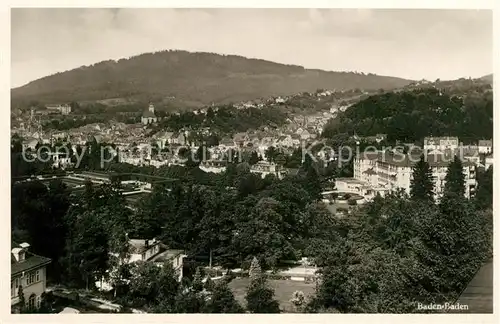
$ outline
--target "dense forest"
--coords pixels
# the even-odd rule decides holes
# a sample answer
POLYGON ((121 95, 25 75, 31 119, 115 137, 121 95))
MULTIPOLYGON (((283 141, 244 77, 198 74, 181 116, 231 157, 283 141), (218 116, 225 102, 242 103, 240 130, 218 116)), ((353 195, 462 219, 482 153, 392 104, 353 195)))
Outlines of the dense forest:
POLYGON ((332 137, 342 133, 357 134, 363 136, 372 136, 380 133, 388 135, 387 141, 393 141, 397 140, 405 142, 421 141, 425 136, 458 136, 461 141, 468 143, 483 139, 491 139, 493 135, 493 94, 489 92, 464 97, 453 95, 433 88, 374 95, 351 106, 337 118, 328 122, 324 129, 323 136, 332 137))
POLYGON ((132 98, 147 101, 178 100, 189 106, 200 106, 216 103, 226 103, 280 95, 286 95, 307 91, 312 92, 319 88, 344 90, 353 89, 395 89, 411 82, 398 78, 348 72, 329 72, 318 70, 309 70, 299 66, 285 65, 257 59, 249 59, 238 56, 207 53, 193 53, 182 51, 159 51, 116 61, 105 61, 89 66, 85 66, 39 79, 21 87, 13 89, 11 93, 13 101, 19 104, 32 100, 39 100, 46 103, 109 99, 114 98, 132 98))

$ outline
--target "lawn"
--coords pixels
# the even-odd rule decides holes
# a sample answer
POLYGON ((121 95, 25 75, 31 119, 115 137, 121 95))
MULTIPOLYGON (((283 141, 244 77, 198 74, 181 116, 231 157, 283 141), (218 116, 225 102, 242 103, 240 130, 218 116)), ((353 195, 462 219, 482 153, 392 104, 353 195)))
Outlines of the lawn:
MULTIPOLYGON (((303 292, 306 298, 314 294, 316 285, 313 283, 307 283, 299 281, 285 280, 269 280, 268 283, 275 292, 275 298, 279 301, 282 311, 287 312, 293 312, 294 309, 293 304, 289 302, 294 292, 298 290, 303 292)), ((229 286, 233 292, 235 297, 241 305, 245 306, 246 304, 245 298, 247 286, 249 282, 249 278, 236 278, 230 282, 229 286)))

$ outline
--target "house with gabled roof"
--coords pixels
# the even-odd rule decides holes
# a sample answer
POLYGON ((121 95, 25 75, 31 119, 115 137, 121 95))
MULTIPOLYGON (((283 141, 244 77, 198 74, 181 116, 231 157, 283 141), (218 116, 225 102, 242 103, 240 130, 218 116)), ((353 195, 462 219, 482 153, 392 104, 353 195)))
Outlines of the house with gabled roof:
POLYGON ((22 243, 20 244, 13 244, 13 247, 11 251, 11 310, 14 312, 19 312, 20 301, 19 294, 21 287, 27 307, 31 309, 35 309, 40 307, 42 294, 46 291, 46 266, 51 263, 51 259, 29 252, 30 244, 26 243, 22 243))
POLYGON ((478 145, 479 153, 482 154, 490 154, 493 150, 493 145, 492 140, 480 140, 478 141, 478 145))

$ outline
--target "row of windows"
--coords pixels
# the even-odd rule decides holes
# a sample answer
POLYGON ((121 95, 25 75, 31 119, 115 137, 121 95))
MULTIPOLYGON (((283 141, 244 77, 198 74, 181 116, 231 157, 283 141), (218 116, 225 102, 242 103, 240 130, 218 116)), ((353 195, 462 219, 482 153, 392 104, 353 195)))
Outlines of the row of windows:
POLYGON ((34 283, 36 283, 40 281, 40 270, 35 270, 37 271, 32 271, 29 273, 28 274, 26 280, 26 285, 30 285, 34 283))
MULTIPOLYGON (((26 280, 26 286, 28 286, 32 284, 40 282, 41 278, 41 275, 40 270, 35 270, 25 274, 26 280)), ((11 296, 14 297, 18 294, 17 293, 19 287, 23 282, 22 283, 23 278, 21 277, 19 278, 15 278, 15 279, 11 281, 11 296)))
POLYGON ((28 299, 28 308, 32 309, 36 308, 40 308, 41 302, 41 296, 37 296, 34 294, 32 294, 28 299))

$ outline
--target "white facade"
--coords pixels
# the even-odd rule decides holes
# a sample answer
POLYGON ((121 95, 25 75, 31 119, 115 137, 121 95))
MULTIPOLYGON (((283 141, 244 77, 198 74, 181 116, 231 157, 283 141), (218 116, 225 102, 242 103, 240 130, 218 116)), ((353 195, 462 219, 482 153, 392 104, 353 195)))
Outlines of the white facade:
MULTIPOLYGON (((392 191, 398 189, 404 189, 409 195, 410 191, 413 169, 413 165, 418 161, 418 157, 415 156, 410 160, 409 156, 399 155, 392 155, 388 152, 367 152, 355 158, 354 163, 354 178, 363 182, 372 187, 374 191, 381 192, 392 191)), ((438 199, 442 196, 445 184, 445 178, 450 160, 446 160, 443 155, 428 155, 427 160, 431 168, 434 182, 434 188, 435 198, 438 199)), ((465 196, 469 198, 473 196, 477 186, 476 177, 476 168, 475 164, 468 161, 463 161, 463 171, 465 178, 465 196)))
POLYGON ((493 154, 490 155, 485 158, 485 168, 486 170, 493 166, 493 154))
POLYGON ((492 153, 493 149, 493 145, 492 140, 481 140, 479 141, 478 142, 478 149, 480 154, 488 154, 492 153))
POLYGON ((264 161, 260 161, 255 164, 256 165, 251 166, 250 171, 251 173, 260 174, 262 178, 265 178, 268 174, 272 174, 276 176, 278 179, 282 179, 285 175, 284 171, 280 170, 279 166, 273 163, 269 163, 264 161))
MULTIPOLYGON (((155 265, 162 266, 164 262, 170 262, 178 277, 179 282, 183 276, 183 259, 187 256, 180 250, 165 250, 162 246, 161 242, 153 238, 152 240, 144 239, 129 239, 129 257, 122 261, 126 264, 131 264, 137 262, 154 262, 155 265)), ((112 287, 106 280, 103 280, 101 286, 101 282, 96 283, 102 289, 105 287, 112 287)), ((117 268, 109 269, 110 273, 116 272, 117 268)), ((111 255, 116 257, 119 255, 111 253, 111 255)))
POLYGON ((153 123, 156 123, 158 119, 157 118, 155 114, 155 109, 153 104, 150 104, 147 110, 144 112, 142 117, 141 118, 141 122, 145 125, 153 123))
POLYGON ((426 151, 430 151, 437 150, 443 152, 449 150, 454 150, 458 149, 459 145, 459 142, 458 137, 450 137, 446 136, 448 137, 425 137, 424 140, 424 150, 426 151))

